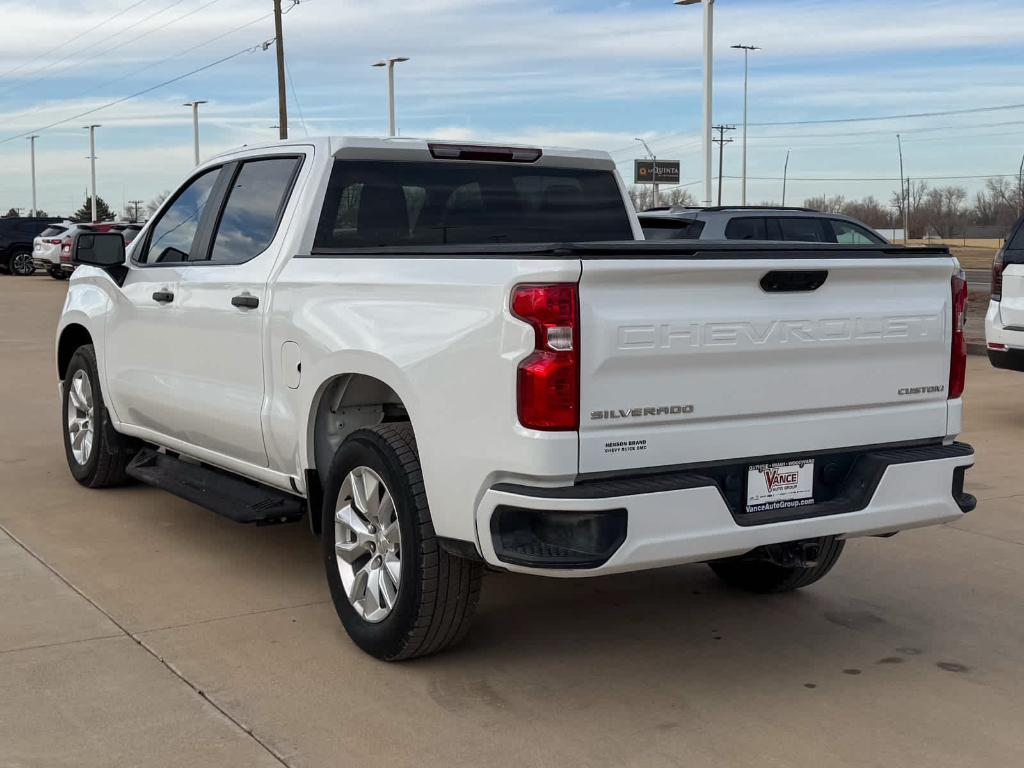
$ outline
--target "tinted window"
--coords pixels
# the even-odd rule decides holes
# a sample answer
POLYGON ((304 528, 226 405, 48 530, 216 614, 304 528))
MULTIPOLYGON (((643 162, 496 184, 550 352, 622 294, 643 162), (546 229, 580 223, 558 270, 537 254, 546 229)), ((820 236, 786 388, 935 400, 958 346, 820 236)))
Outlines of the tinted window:
POLYGON ((220 171, 216 168, 206 172, 194 180, 183 189, 168 209, 164 211, 153 228, 146 252, 140 260, 146 263, 173 263, 185 261, 189 259, 204 209, 220 171))
POLYGON ((1006 244, 1006 249, 1024 250, 1024 219, 1021 219, 1016 226, 1016 228, 1009 239, 1006 244))
POLYGON ((764 217, 740 217, 731 219, 727 225, 725 231, 725 235, 727 239, 748 240, 767 240, 766 223, 764 217))
POLYGON ((67 230, 67 227, 56 225, 51 225, 41 232, 39 236, 45 238, 52 238, 63 233, 67 230))
POLYGON ((634 239, 627 212, 612 172, 459 162, 389 162, 335 161, 315 241, 315 248, 339 248, 422 245, 574 242, 634 239))
POLYGON ((694 220, 641 218, 641 225, 647 240, 664 240, 675 239, 694 240, 699 239, 700 235, 704 228, 704 222, 694 220))
POLYGON ((243 263, 263 252, 273 239, 299 162, 297 158, 290 157, 249 161, 244 163, 235 178, 219 223, 210 261, 227 264, 243 263))
POLYGON ((871 233, 865 228, 850 222, 838 220, 830 220, 830 224, 834 233, 835 241, 841 244, 863 245, 876 244, 881 244, 885 241, 871 233))
POLYGON ((799 242, 835 242, 834 235, 825 220, 811 217, 781 217, 775 220, 781 231, 780 239, 784 241, 799 242))
POLYGON ((22 233, 34 237, 47 227, 46 221, 36 221, 25 221, 16 223, 16 228, 22 233))

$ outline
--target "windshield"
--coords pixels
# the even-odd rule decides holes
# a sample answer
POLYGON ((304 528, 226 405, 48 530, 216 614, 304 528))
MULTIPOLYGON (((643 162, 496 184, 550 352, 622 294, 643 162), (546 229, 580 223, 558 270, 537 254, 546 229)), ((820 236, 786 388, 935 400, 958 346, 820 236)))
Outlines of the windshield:
POLYGON ((632 240, 633 236, 627 211, 613 172, 609 171, 533 167, 525 165, 454 162, 393 162, 336 160, 314 243, 316 249, 459 244, 468 245, 632 240))

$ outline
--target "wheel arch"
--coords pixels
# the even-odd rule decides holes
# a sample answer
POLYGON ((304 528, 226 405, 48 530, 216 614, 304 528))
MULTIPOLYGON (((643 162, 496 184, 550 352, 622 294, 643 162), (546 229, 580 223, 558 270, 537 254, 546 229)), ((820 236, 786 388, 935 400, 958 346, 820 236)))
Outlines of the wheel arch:
POLYGON ((326 484, 326 476, 332 457, 345 438, 355 430, 387 422, 412 422, 407 403, 391 384, 371 374, 358 372, 348 372, 332 375, 320 384, 313 398, 308 415, 306 445, 307 467, 305 471, 307 491, 311 504, 310 525, 316 535, 320 533, 321 523, 314 501, 322 498, 321 490, 326 484))
POLYGON ((72 322, 65 326, 60 333, 57 348, 57 373, 60 380, 65 378, 71 359, 78 348, 85 345, 94 343, 91 333, 83 324, 72 322))

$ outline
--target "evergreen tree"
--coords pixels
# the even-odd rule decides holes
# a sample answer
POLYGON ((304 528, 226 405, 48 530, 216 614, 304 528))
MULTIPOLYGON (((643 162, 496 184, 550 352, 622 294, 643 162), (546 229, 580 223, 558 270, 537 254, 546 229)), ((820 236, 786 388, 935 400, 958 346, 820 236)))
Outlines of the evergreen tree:
MULTIPOLYGON (((76 222, 92 222, 91 201, 91 196, 87 195, 83 206, 74 213, 71 219, 76 222)), ((101 222, 114 219, 115 217, 113 212, 102 198, 97 195, 96 202, 97 216, 96 220, 101 222)))

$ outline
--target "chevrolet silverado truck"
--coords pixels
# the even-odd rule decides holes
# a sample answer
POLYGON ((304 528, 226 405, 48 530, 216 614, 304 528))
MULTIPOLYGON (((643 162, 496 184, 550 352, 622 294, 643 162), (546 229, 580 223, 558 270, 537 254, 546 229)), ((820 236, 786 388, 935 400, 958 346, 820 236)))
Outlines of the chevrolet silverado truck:
POLYGON ((703 561, 734 588, 770 593, 808 586, 833 568, 846 540, 957 520, 976 505, 963 486, 974 450, 959 441, 966 356, 963 328, 967 282, 946 249, 744 242, 646 242, 611 158, 599 152, 390 139, 332 138, 249 147, 213 158, 192 172, 127 249, 119 234, 82 234, 55 343, 66 460, 76 481, 92 489, 141 480, 244 523, 283 523, 309 516, 339 619, 356 645, 378 658, 396 660, 432 653, 459 641, 470 625, 485 568, 556 577, 587 577, 703 561))

